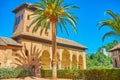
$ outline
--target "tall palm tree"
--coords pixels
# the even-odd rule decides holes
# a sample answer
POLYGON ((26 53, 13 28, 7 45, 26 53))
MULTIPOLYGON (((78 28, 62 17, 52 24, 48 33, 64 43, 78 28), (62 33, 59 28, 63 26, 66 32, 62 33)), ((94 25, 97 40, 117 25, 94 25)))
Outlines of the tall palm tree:
POLYGON ((78 8, 78 7, 73 5, 67 4, 63 4, 63 0, 42 0, 39 2, 37 2, 29 6, 30 7, 35 7, 39 8, 31 15, 35 16, 35 17, 29 26, 29 27, 34 24, 35 24, 34 28, 33 28, 32 32, 36 32, 40 26, 41 28, 40 33, 41 35, 44 30, 45 30, 46 33, 49 27, 50 26, 52 30, 52 66, 53 64, 52 69, 52 78, 57 78, 56 63, 56 25, 60 27, 61 30, 61 32, 63 27, 67 33, 67 35, 69 35, 68 31, 66 27, 67 23, 69 23, 71 25, 75 32, 77 32, 76 27, 75 28, 77 20, 76 17, 74 17, 70 11, 73 8, 78 8))
POLYGON ((26 44, 24 44, 23 49, 21 52, 21 54, 17 54, 17 56, 15 58, 16 62, 14 63, 19 66, 24 67, 24 68, 29 70, 31 73, 33 75, 35 75, 41 73, 36 71, 39 71, 39 67, 41 66, 41 62, 40 58, 41 60, 40 56, 41 50, 40 51, 38 47, 37 49, 35 45, 33 46, 32 42, 31 45, 30 50, 27 49, 26 44))
POLYGON ((107 15, 108 14, 113 18, 111 19, 102 20, 96 25, 100 25, 99 29, 104 28, 102 27, 107 26, 112 29, 112 30, 108 32, 105 34, 104 35, 102 39, 102 41, 104 41, 106 37, 111 36, 119 36, 120 38, 120 14, 116 14, 114 13, 110 10, 106 10, 107 15))

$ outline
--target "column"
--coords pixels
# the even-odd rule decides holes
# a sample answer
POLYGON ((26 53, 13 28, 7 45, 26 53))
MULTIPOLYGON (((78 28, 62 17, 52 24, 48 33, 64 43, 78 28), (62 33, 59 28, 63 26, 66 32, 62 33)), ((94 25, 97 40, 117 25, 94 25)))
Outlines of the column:
POLYGON ((70 55, 70 69, 72 69, 72 50, 68 51, 71 53, 69 53, 70 55))
POLYGON ((77 70, 78 68, 79 64, 78 66, 79 58, 79 54, 80 56, 79 51, 76 51, 77 55, 76 53, 77 57, 77 70))
POLYGON ((83 53, 83 57, 82 55, 83 59, 83 68, 86 69, 86 55, 84 51, 83 53))
POLYGON ((50 46, 50 66, 49 64, 51 70, 52 68, 52 46, 50 46))

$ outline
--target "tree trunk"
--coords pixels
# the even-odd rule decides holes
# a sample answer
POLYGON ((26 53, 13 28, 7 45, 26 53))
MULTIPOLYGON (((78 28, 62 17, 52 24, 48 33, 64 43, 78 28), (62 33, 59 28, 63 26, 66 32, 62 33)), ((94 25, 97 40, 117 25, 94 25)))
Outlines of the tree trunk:
POLYGON ((56 22, 52 21, 54 22, 51 22, 52 32, 52 78, 55 79, 57 78, 57 74, 56 65, 56 22))

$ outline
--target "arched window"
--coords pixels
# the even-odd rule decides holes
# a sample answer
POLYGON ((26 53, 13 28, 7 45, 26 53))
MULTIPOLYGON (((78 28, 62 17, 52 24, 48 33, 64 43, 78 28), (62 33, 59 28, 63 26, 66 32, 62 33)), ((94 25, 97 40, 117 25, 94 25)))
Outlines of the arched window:
POLYGON ((69 51, 65 49, 62 53, 62 67, 61 65, 62 69, 68 69, 70 66, 70 55, 69 51))
POLYGON ((41 65, 43 69, 49 69, 50 67, 50 53, 46 50, 45 49, 42 53, 41 58, 41 65))

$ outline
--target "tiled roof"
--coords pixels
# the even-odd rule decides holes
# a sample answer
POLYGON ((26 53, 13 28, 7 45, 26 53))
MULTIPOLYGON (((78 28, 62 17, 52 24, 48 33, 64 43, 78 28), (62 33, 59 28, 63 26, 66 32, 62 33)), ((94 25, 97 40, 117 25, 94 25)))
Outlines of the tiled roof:
MULTIPOLYGON (((86 50, 88 48, 78 43, 71 40, 69 40, 62 38, 57 37, 56 40, 58 46, 66 46, 67 48, 67 46, 71 47, 80 48, 86 50)), ((51 45, 51 39, 47 39, 43 37, 38 36, 40 37, 33 35, 35 36, 28 34, 22 34, 12 37, 13 39, 22 38, 33 40, 35 40, 39 42, 42 41, 40 42, 50 43, 51 45)))
MULTIPOLYGON (((15 13, 24 8, 25 8, 29 7, 27 6, 31 4, 26 2, 22 4, 16 8, 11 12, 14 12, 15 13)), ((39 8, 33 7, 32 8, 28 8, 34 11, 39 8)))
POLYGON ((58 44, 59 43, 67 45, 74 46, 75 46, 87 49, 86 47, 78 43, 71 40, 64 39, 62 38, 58 38, 58 36, 56 40, 58 44))
POLYGON ((10 38, 2 37, 0 37, 0 45, 11 45, 20 46, 22 45, 18 43, 14 40, 10 38))
POLYGON ((111 52, 115 50, 120 49, 120 44, 117 45, 110 50, 110 52, 111 52))

